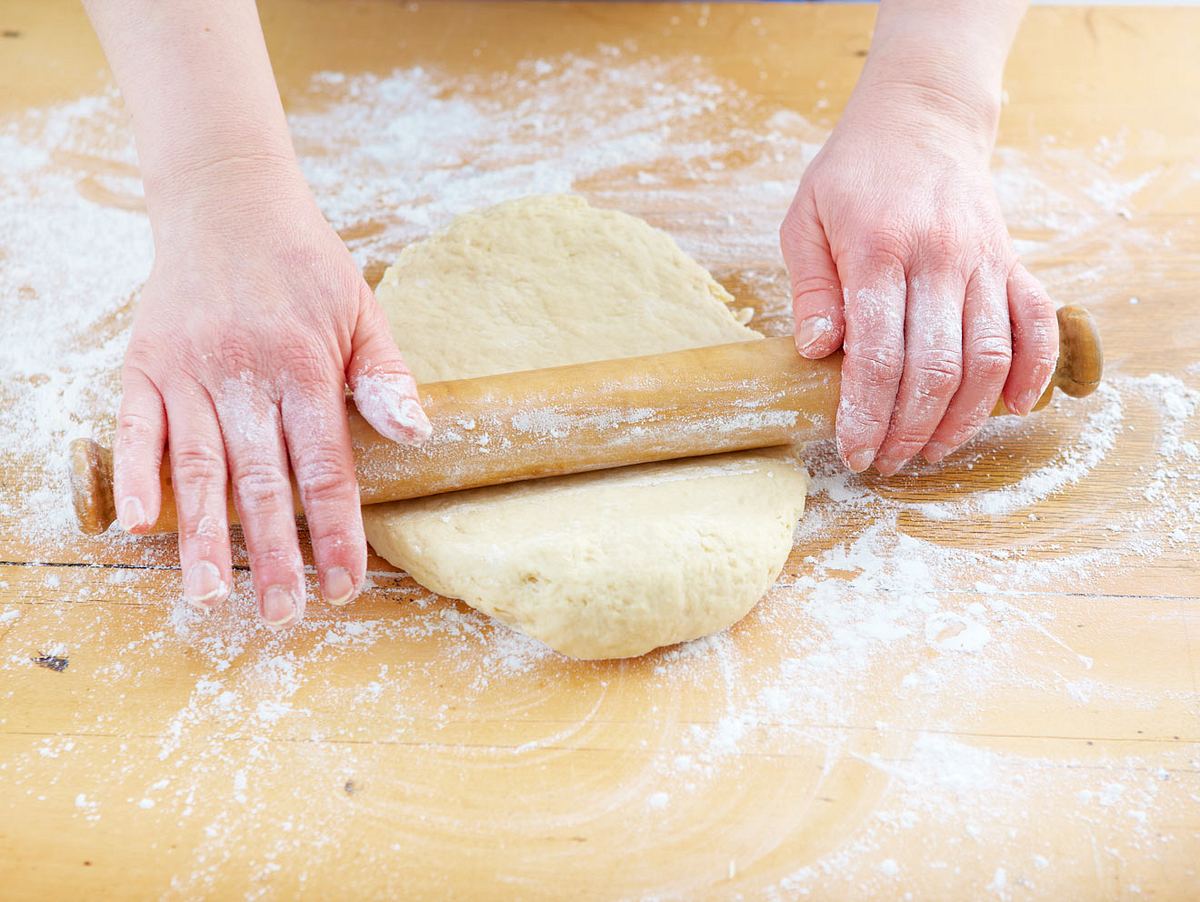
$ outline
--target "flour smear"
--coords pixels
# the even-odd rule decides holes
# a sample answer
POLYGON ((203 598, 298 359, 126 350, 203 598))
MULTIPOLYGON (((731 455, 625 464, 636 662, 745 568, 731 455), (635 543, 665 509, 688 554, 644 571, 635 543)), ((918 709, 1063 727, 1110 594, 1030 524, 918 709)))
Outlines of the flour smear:
MULTIPOLYGON (((618 785, 580 787, 569 809, 514 814, 509 832, 536 836, 623 817, 633 853, 669 830, 677 839, 719 829, 738 855, 718 865, 732 876, 760 861, 811 817, 823 792, 844 801, 850 784, 877 795, 866 819, 852 805, 828 821, 829 843, 796 868, 763 863, 757 894, 791 899, 856 875, 849 891, 886 894, 903 885, 908 867, 897 838, 950 822, 962 843, 929 851, 931 867, 987 874, 977 893, 1006 899, 1013 886, 1048 887, 1056 838, 1038 833, 1036 810, 1050 798, 1071 800, 1084 827, 1111 845, 1133 843, 1148 860, 1171 851, 1155 835, 1177 812, 1159 802, 1174 774, 1145 769, 1142 759, 1039 758, 1038 748, 969 741, 976 714, 1031 697, 1062 712, 1065 730, 1087 730, 1080 705, 1117 703, 1134 710, 1172 704, 1076 648, 1074 623, 1050 593, 1100 592, 1116 614, 1138 564, 1194 561, 1200 520, 1200 450, 1196 444, 1200 372, 1114 373, 1099 393, 1026 422, 1008 418, 942 468, 927 468, 903 497, 883 483, 847 476, 824 444, 808 450, 814 493, 784 577, 746 621, 728 633, 620 664, 574 664, 462 607, 437 600, 394 573, 375 573, 369 596, 390 603, 371 617, 312 604, 303 626, 283 636, 257 626, 244 571, 229 609, 207 618, 177 604, 131 641, 126 624, 154 570, 175 564, 170 540, 79 539, 68 511, 63 450, 74 436, 108 437, 133 300, 153 261, 130 133, 118 97, 109 93, 13 117, 0 126, 0 295, 6 340, 0 344, 0 456, 17 481, 0 486, 4 560, 124 560, 122 568, 8 568, 25 595, 79 603, 0 610, 0 706, 13 706, 13 683, 45 645, 86 646, 105 655, 88 678, 131 699, 183 657, 192 683, 152 742, 171 779, 141 780, 137 743, 115 745, 110 778, 132 786, 127 804, 146 817, 165 810, 198 827, 198 844, 172 891, 186 897, 212 888, 247 836, 274 836, 269 853, 251 863, 265 892, 283 860, 332 853, 345 833, 339 800, 316 792, 297 821, 278 825, 267 789, 295 764, 271 753, 281 735, 338 743, 363 738, 351 721, 374 723, 371 740, 437 742, 442 769, 517 774, 587 739, 627 690, 653 707, 659 727, 641 739, 641 770, 618 785), (502 686, 522 712, 545 706, 563 670, 574 670, 579 724, 525 721, 511 749, 464 744, 453 711, 486 708, 502 686), (744 777, 742 754, 791 754, 767 809, 749 814, 723 796, 744 777), (1012 483, 983 491, 958 485, 962 472, 1000 467, 1015 453, 1029 455, 1012 483), (369 659, 378 674, 364 686, 338 680, 339 665, 369 659), (1092 513, 1068 522, 1043 502, 1067 494, 1092 513), (229 795, 222 808, 205 807, 197 791, 218 781, 229 795), (1015 782, 1007 776, 1017 764, 1045 777, 1015 782), (1123 811, 1124 834, 1112 834, 1112 809, 1123 811), (1090 543, 1074 541, 1080 522, 1092 526, 1090 543), (321 711, 355 712, 331 726, 321 711), (424 687, 445 687, 436 705, 424 687)), ((752 96, 689 58, 654 61, 608 46, 588 55, 526 61, 504 75, 461 77, 419 68, 378 75, 318 74, 291 127, 320 204, 369 274, 459 213, 528 194, 578 190, 597 206, 625 209, 665 229, 756 311, 751 324, 774 334, 787 329, 788 300, 775 237, 800 173, 827 135, 798 114, 752 96)), ((1000 148, 994 171, 1004 208, 1024 257, 1060 298, 1091 286, 1090 304, 1131 303, 1099 290, 1132 274, 1128 250, 1149 244, 1139 201, 1171 190, 1167 173, 1128 171, 1119 134, 1091 150, 1000 148), (1038 266, 1045 256, 1078 262, 1038 266)), ((67 735, 38 739, 0 763, 0 780, 35 799, 32 770, 84 753, 67 735)), ((488 833, 481 823, 411 803, 412 841, 456 843, 488 833)), ((70 787, 80 823, 99 826, 109 814, 94 786, 70 787)), ((713 876, 668 868, 659 875, 665 895, 693 893, 713 876)), ((115 713, 78 714, 75 732, 112 734, 115 713)), ((354 786, 348 754, 330 752, 327 779, 354 786)))

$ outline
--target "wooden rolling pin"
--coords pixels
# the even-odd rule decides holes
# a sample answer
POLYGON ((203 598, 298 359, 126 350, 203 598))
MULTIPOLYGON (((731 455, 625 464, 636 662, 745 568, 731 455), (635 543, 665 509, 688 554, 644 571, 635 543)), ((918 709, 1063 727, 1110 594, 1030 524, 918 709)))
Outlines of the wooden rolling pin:
MULTIPOLYGON (((362 503, 371 504, 534 478, 709 454, 775 446, 832 437, 839 393, 841 353, 816 362, 799 357, 790 336, 675 352, 422 385, 419 392, 433 428, 433 438, 420 449, 401 446, 377 434, 350 404, 349 416, 362 503)), ((1098 333, 1088 312, 1081 307, 1059 308, 1060 356, 1054 377, 1035 409, 1045 407, 1056 388, 1075 398, 1090 394, 1101 380, 1102 354, 1098 333)), ((110 452, 89 439, 77 439, 70 448, 72 499, 83 532, 103 533, 115 519, 110 452)), ((154 532, 175 531, 176 514, 168 459, 162 466, 163 504, 154 532)), ((992 415, 1008 413, 1001 401, 992 415)), ((230 522, 236 522, 236 510, 229 504, 230 522)))

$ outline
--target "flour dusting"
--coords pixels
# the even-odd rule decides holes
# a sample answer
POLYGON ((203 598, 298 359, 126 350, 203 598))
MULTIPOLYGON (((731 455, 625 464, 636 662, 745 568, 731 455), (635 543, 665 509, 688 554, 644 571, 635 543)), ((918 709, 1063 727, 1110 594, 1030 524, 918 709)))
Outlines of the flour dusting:
MULTIPOLYGON (((513 836, 579 835, 617 818, 636 853, 664 832, 723 837, 718 871, 763 897, 892 895, 911 872, 922 835, 956 837, 948 846, 924 848, 929 874, 979 874, 978 897, 1052 890, 1060 868, 1120 868, 1118 848, 1134 848, 1144 862, 1179 861, 1184 802, 1197 797, 1195 750, 1130 742, 1124 758, 1088 748, 1092 706, 1195 712, 1195 695, 1156 696, 1119 664, 1088 652, 1106 647, 1096 619, 1128 617, 1127 595, 1176 595, 1169 574, 1194 568, 1200 531, 1200 364, 1159 373, 1114 371, 1097 394, 1027 419, 1003 418, 946 463, 891 482, 847 475, 828 442, 807 449, 814 489, 784 576, 748 619, 730 631, 629 662, 578 664, 384 569, 372 573, 362 599, 344 610, 314 604, 300 628, 278 635, 257 624, 242 548, 232 599, 211 616, 160 598, 163 573, 176 575, 171 538, 79 537, 66 501, 65 447, 77 435, 109 440, 133 302, 154 258, 125 113, 112 92, 13 117, 0 125, 0 292, 6 340, 0 344, 0 459, 16 480, 0 486, 2 560, 48 567, 0 566, 11 606, 0 613, 0 723, 19 732, 31 694, 78 673, 123 702, 116 710, 71 709, 58 735, 30 737, 0 758, 0 781, 35 805, 74 760, 104 760, 103 779, 64 788, 72 817, 88 830, 136 816, 194 825, 196 844, 170 890, 181 897, 211 893, 245 852, 243 837, 268 837, 264 852, 245 864, 265 892, 285 864, 300 873, 340 853, 349 804, 379 791, 397 828, 396 850, 494 841, 494 829, 472 813, 470 787, 513 781, 528 801, 505 824, 513 836), (615 785, 589 776, 563 800, 538 783, 539 764, 554 756, 605 749, 605 728, 627 731, 641 765, 615 785), (978 724, 1027 702, 1053 712, 1076 751, 1049 753, 1034 736, 982 734, 978 724), (465 795, 433 816, 408 765, 458 775, 465 795), (757 776, 743 763, 761 755, 781 761, 762 810, 746 811, 735 788, 757 776), (1072 806, 1088 845, 1046 833, 1036 816, 1043 805, 1072 806), (816 816, 828 842, 798 856, 779 850, 816 816), (279 786, 305 792, 304 807, 280 820, 279 786), (69 667, 56 674, 31 662, 60 651, 69 667), (289 759, 280 750, 303 745, 309 757, 289 759)), ((525 194, 574 191, 662 226, 753 311, 751 325, 771 335, 788 331, 790 307, 775 235, 801 172, 827 135, 800 116, 732 84, 693 59, 636 59, 615 46, 588 53, 522 62, 503 75, 454 76, 419 67, 380 75, 318 74, 292 124, 304 168, 322 207, 368 274, 378 275, 405 244, 446 226, 455 215, 525 194)), ((1021 253, 1057 298, 1147 311, 1153 299, 1101 290, 1134 275, 1128 251, 1159 241, 1141 224, 1182 175, 1129 171, 1119 134, 1089 150, 1000 148, 995 180, 1021 253)), ((665 896, 688 897, 716 878, 669 865, 656 877, 665 896)), ((528 419, 532 431, 566 429, 552 411, 528 419)), ((1178 632, 1183 614, 1164 603, 1158 630, 1178 632)))

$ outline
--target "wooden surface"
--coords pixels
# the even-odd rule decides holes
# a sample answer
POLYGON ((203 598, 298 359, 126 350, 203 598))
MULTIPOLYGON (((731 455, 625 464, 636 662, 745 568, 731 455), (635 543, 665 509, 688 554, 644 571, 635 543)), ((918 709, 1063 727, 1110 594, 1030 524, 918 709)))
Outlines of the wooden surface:
MULTIPOLYGON (((839 483, 818 448, 811 463, 834 489, 818 493, 780 583, 746 620, 714 643, 611 664, 576 664, 545 654, 372 558, 375 586, 346 612, 311 605, 306 628, 280 637, 252 627, 244 593, 228 612, 202 622, 175 607, 179 579, 169 539, 47 537, 0 507, 0 616, 0 698, 0 894, 7 898, 202 896, 712 898, 1194 898, 1200 890, 1200 590, 1195 416, 1160 396, 1200 382, 1199 71, 1194 62, 1200 10, 1035 9, 1024 26, 1011 62, 1000 144, 1025 162, 1101 159, 1112 180, 1144 178, 1098 226, 1067 235, 1033 205, 1014 218, 1013 230, 1059 303, 1089 304, 1105 338, 1113 388, 1086 402, 1061 402, 1034 422, 993 432, 942 468, 882 481, 839 483), (893 564, 942 548, 963 572, 905 597, 835 550, 887 534, 893 564), (942 623, 986 624, 992 640, 974 657, 930 627, 926 608, 942 623), (1068 448, 1075 478, 1042 493, 1035 481, 1068 448), (56 642, 69 646, 69 666, 58 672, 50 664, 56 642), (1096 456, 1086 438, 1116 419, 1096 456), (845 622, 826 597, 845 589, 845 622)), ((263 3, 268 42, 291 110, 318 103, 306 88, 314 72, 380 73, 420 64, 456 91, 529 61, 598 56, 614 67, 679 58, 739 92, 754 123, 791 109, 818 135, 837 119, 867 49, 872 12, 866 7, 321 3, 263 3)), ((27 0, 0 9, 0 113, 10 118, 107 89, 109 75, 77 3, 27 0)), ((637 181, 574 186, 684 236, 706 233, 724 250, 698 254, 769 332, 786 328, 771 235, 740 252, 740 193, 730 190, 728 222, 687 201, 637 193, 637 181)), ((0 442, 0 477, 11 486, 43 486, 46 464, 0 442)), ((376 279, 393 251, 354 243, 389 224, 337 223, 376 279)), ((80 195, 136 210, 137 200, 101 192, 83 176, 80 195)), ((1095 174, 1065 166, 1055 171, 1068 195, 1095 174)), ((741 163, 733 155, 708 185, 734 184, 741 163)), ((126 169, 98 147, 88 163, 96 172, 126 169)), ((113 335, 128 325, 127 306, 107 325, 113 335)))

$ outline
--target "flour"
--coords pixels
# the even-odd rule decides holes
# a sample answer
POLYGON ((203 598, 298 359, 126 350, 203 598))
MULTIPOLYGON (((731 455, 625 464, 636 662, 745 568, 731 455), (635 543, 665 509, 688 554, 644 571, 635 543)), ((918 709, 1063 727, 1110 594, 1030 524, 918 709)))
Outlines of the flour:
POLYGON ((419 405, 411 399, 417 396, 416 382, 409 375, 359 375, 353 392, 355 404, 364 417, 395 440, 410 444, 420 444, 431 436, 431 427, 419 405))
MULTIPOLYGON (((971 514, 1002 515, 1026 508, 1036 502, 1077 482, 1095 469, 1112 450, 1123 421, 1121 394, 1115 385, 1102 385, 1097 391, 1093 407, 1076 439, 1058 451, 1053 460, 1023 476, 1016 484, 1002 489, 972 493, 963 500, 950 503, 913 504, 911 508, 934 520, 955 520, 971 514)), ((998 431, 1017 427, 1006 423, 996 427, 998 431)))
MULTIPOLYGON (((593 742, 601 725, 629 721, 629 705, 653 705, 655 722, 638 741, 642 769, 620 786, 580 785, 572 817, 529 811, 509 829, 530 836, 618 811, 632 813, 631 848, 666 826, 685 833, 696 802, 718 798, 743 776, 739 755, 818 749, 817 790, 781 767, 777 794, 766 801, 772 836, 744 834, 735 816, 723 831, 744 876, 809 815, 808 803, 856 767, 878 799, 870 820, 833 824, 830 843, 793 871, 771 873, 758 895, 790 900, 875 866, 843 895, 893 896, 924 827, 950 828, 957 841, 926 851, 930 873, 981 873, 976 896, 1045 888, 1063 866, 1062 839, 1040 833, 1039 805, 1076 805, 1081 828, 1097 837, 1097 862, 1114 862, 1107 846, 1133 846, 1149 867, 1172 850, 1163 825, 1186 822, 1175 787, 1190 766, 1184 753, 1153 769, 1132 742, 1128 757, 1044 754, 1036 743, 1010 748, 971 733, 977 712, 1031 697, 1064 712, 1066 735, 1087 735, 1086 708, 1117 703, 1134 712, 1190 702, 1157 694, 1085 653, 1063 592, 1104 592, 1093 604, 1116 611, 1144 561, 1194 567, 1200 530, 1200 363, 1170 373, 1114 372, 1091 399, 1056 402, 1050 414, 993 421, 983 437, 939 467, 915 466, 921 480, 901 501, 886 484, 847 475, 828 441, 808 450, 814 493, 785 576, 743 624, 729 632, 620 665, 576 664, 389 571, 372 571, 369 596, 341 612, 314 604, 301 626, 284 636, 258 626, 248 574, 240 567, 229 603, 208 617, 150 593, 153 575, 176 564, 172 539, 79 538, 66 500, 65 445, 80 434, 108 441, 133 300, 153 261, 126 117, 115 95, 107 93, 0 122, 0 300, 6 339, 0 346, 0 455, 16 483, 0 485, 3 560, 122 560, 122 568, 8 568, 5 586, 16 606, 1 613, 0 718, 15 719, 15 682, 36 654, 72 651, 76 670, 120 700, 117 711, 79 711, 72 729, 85 736, 153 731, 151 753, 173 777, 165 787, 143 772, 135 735, 118 735, 104 778, 129 786, 128 807, 198 823, 196 849, 171 888, 176 895, 204 895, 251 836, 273 838, 252 865, 267 887, 282 861, 318 865, 347 838, 341 787, 355 778, 364 722, 374 743, 436 743, 441 767, 468 773, 483 760, 495 776, 593 742), (471 746, 461 720, 503 694, 520 696, 511 745, 471 746), (154 681, 189 673, 172 708, 134 732, 129 726, 154 681), (993 474, 1010 454, 1027 454, 1013 483, 969 492, 956 473, 993 474), (1093 535, 1080 538, 1044 501, 1066 495, 1092 513, 1093 535), (286 737, 328 750, 319 771, 275 755, 286 737), (280 824, 273 792, 283 778, 307 793, 304 811, 280 824), (196 796, 216 779, 232 800, 216 815, 196 796), (576 723, 540 721, 538 707, 550 695, 576 723), (365 659, 378 662, 368 683, 348 686, 343 675, 365 659), (689 720, 700 686, 707 714, 689 720), (1123 813, 1124 836, 1112 833, 1111 812, 1123 813), (152 627, 130 639, 130 617, 152 627)), ((530 193, 578 190, 597 205, 627 210, 665 229, 754 309, 753 326, 774 335, 790 329, 786 276, 776 250, 777 225, 825 131, 685 59, 648 61, 607 46, 589 54, 524 61, 504 75, 453 76, 430 70, 315 77, 291 125, 319 203, 368 272, 461 212, 530 193)), ((1188 174, 1129 171, 1120 135, 1085 153, 1048 143, 1035 153, 1001 147, 994 177, 1019 249, 1056 298, 1128 307, 1130 294, 1099 291, 1135 275, 1128 251, 1160 241, 1140 225, 1188 174)), ((4 784, 37 800, 48 764, 78 762, 92 747, 69 737, 37 738, 0 761, 4 784)), ((100 784, 65 788, 87 826, 107 818, 100 784)), ((694 895, 705 875, 666 870, 663 894, 694 895)), ((447 836, 476 836, 473 815, 444 812, 438 826, 447 836)), ((1142 592, 1176 593, 1164 576, 1142 592)))

